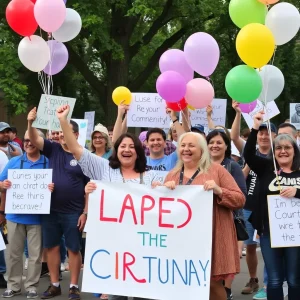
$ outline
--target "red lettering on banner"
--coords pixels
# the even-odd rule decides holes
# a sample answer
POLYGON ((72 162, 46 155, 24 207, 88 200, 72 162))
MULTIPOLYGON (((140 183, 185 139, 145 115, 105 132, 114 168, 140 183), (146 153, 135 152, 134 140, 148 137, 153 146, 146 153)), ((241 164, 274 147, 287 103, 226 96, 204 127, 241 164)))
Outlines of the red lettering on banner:
POLYGON ((113 218, 107 217, 104 216, 104 190, 101 191, 100 204, 100 221, 109 222, 116 222, 118 221, 117 218, 113 218))
POLYGON ((163 214, 170 214, 171 212, 171 210, 163 209, 163 202, 174 202, 174 198, 170 198, 160 197, 159 200, 159 227, 170 228, 174 228, 174 225, 172 224, 164 224, 162 220, 163 214))
POLYGON ((155 205, 155 202, 154 198, 148 195, 146 195, 142 197, 141 212, 141 225, 145 225, 144 224, 145 211, 149 211, 153 209, 155 205), (146 205, 146 201, 147 199, 151 201, 151 205, 147 207, 146 205))
POLYGON ((137 225, 137 218, 135 212, 133 201, 131 196, 129 195, 131 194, 127 194, 123 202, 123 203, 120 215, 119 223, 122 223, 125 211, 126 210, 130 210, 132 214, 133 220, 135 225, 137 225), (129 202, 129 205, 127 205, 127 202, 129 202))
POLYGON ((131 253, 127 252, 126 251, 123 255, 123 281, 127 280, 126 279, 126 271, 128 271, 133 279, 137 282, 140 283, 146 283, 146 279, 139 279, 135 277, 135 276, 129 267, 130 266, 134 264, 136 259, 135 258, 131 253), (127 256, 130 256, 132 260, 129 262, 127 262, 127 256))
POLYGON ((185 205, 188 211, 188 216, 186 221, 182 224, 177 226, 177 228, 182 228, 186 226, 190 221, 192 217, 192 211, 190 206, 185 200, 179 199, 176 201, 185 205))

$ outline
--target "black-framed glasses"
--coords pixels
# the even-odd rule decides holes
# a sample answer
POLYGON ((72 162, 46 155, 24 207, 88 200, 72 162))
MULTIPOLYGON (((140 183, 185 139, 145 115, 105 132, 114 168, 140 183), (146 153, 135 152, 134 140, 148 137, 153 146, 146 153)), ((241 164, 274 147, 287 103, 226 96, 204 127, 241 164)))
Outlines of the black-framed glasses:
POLYGON ((95 136, 94 135, 93 140, 103 140, 106 138, 102 136, 95 136))

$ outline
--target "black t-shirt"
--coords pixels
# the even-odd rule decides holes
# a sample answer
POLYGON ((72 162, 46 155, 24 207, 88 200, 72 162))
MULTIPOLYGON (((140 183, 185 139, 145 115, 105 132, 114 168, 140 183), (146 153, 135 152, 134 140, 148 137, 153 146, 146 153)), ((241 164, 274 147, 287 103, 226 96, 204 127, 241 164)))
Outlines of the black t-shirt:
POLYGON ((84 190, 85 186, 90 179, 84 175, 76 160, 71 153, 64 151, 60 144, 44 140, 44 146, 43 153, 49 160, 49 168, 53 169, 53 177, 52 181, 54 184, 54 190, 51 197, 51 211, 63 213, 67 213, 82 212, 85 204, 85 194, 84 190))

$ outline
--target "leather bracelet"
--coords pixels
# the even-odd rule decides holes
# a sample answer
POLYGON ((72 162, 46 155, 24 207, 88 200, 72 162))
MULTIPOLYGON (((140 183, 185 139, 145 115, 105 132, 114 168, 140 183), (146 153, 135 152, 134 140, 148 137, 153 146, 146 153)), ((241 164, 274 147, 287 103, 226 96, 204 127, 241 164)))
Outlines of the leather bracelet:
POLYGON ((179 121, 177 117, 174 121, 172 119, 173 124, 179 121))

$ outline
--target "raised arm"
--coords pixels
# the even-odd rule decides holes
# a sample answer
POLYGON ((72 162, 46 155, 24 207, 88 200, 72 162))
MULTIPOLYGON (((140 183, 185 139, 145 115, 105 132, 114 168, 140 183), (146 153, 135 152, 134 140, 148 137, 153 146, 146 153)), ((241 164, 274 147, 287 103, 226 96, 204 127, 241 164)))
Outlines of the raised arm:
POLYGON ((239 103, 233 100, 232 105, 233 109, 235 110, 236 114, 234 121, 232 125, 231 131, 230 136, 231 134, 231 139, 236 147, 240 153, 242 153, 245 142, 244 141, 240 136, 240 132, 241 116, 241 110, 239 107, 239 103))
POLYGON ((212 116, 213 110, 211 105, 208 105, 206 109, 207 117, 208 125, 208 129, 214 129, 215 127, 215 125, 212 119, 212 116))
POLYGON ((113 145, 121 135, 127 131, 127 123, 126 124, 126 126, 124 126, 124 122, 128 122, 127 121, 126 116, 128 109, 129 111, 129 107, 128 105, 120 104, 118 107, 118 113, 116 121, 114 126, 112 140, 113 145), (123 117, 124 119, 125 120, 123 122, 123 117), (125 132, 123 131, 126 130, 125 132), (125 119, 124 117, 125 116, 125 119))
POLYGON ((174 111, 169 108, 166 109, 167 115, 168 113, 173 123, 173 125, 177 133, 178 138, 178 140, 180 136, 184 133, 185 133, 185 130, 181 124, 180 124, 175 111, 174 111))
POLYGON ((70 109, 69 105, 66 105, 59 107, 56 112, 56 114, 60 122, 61 127, 64 135, 64 138, 68 147, 69 151, 73 154, 78 161, 81 157, 83 153, 83 149, 81 145, 78 142, 73 132, 72 131, 69 121, 67 119, 68 114, 70 110, 70 109))
POLYGON ((188 107, 187 108, 183 110, 181 114, 182 114, 182 126, 185 132, 189 132, 191 131, 191 127, 190 114, 188 107))
POLYGON ((36 107, 29 112, 27 119, 28 121, 28 132, 29 138, 32 144, 40 150, 42 151, 44 147, 44 140, 39 134, 36 128, 32 127, 32 125, 36 118, 37 112, 36 107))

